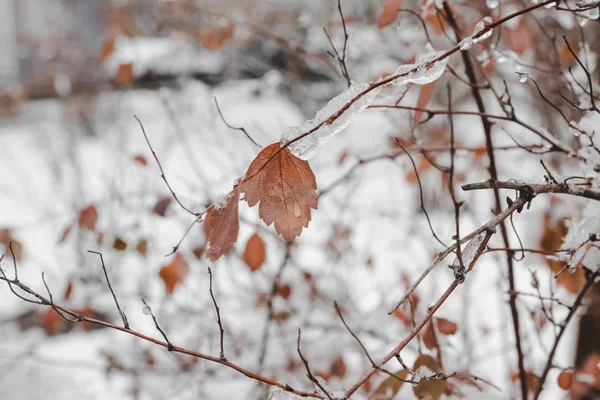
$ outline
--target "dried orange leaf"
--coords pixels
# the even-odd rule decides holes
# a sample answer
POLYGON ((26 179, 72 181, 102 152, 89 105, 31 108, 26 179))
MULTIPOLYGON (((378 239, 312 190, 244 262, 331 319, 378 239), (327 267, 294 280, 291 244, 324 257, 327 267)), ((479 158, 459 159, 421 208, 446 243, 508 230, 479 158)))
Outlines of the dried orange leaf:
POLYGON ((148 242, 146 239, 143 239, 139 241, 136 246, 136 251, 145 258, 147 254, 148 242))
POLYGON ((316 180, 308 162, 293 155, 287 147, 282 149, 279 143, 274 143, 263 149, 256 157, 247 170, 243 184, 245 199, 251 207, 260 201, 259 210, 259 215, 268 226, 274 223, 276 232, 282 235, 287 241, 291 241, 302 233, 302 227, 307 227, 311 219, 311 208, 317 209, 316 180))
POLYGON ((120 239, 122 238, 116 237, 113 243, 113 248, 118 251, 122 251, 126 250, 127 246, 127 244, 124 240, 120 239))
POLYGON ((15 259, 19 262, 22 258, 23 252, 23 247, 21 243, 15 239, 12 235, 12 231, 9 229, 0 229, 0 244, 4 244, 4 251, 6 254, 10 254, 10 250, 11 244, 15 259))
MULTIPOLYGON (((416 104, 416 108, 421 109, 426 108, 429 102, 435 86, 436 81, 429 83, 421 86, 418 99, 416 104)), ((412 129, 414 130, 420 122, 423 115, 423 111, 416 110, 414 116, 413 125, 412 129)))
POLYGON ((456 333, 457 329, 457 324, 453 322, 443 318, 435 318, 436 324, 440 333, 444 335, 453 335, 456 333))
MULTIPOLYGON (((426 376, 420 383, 413 387, 414 394, 420 399, 439 400, 444 392, 447 384, 447 380, 431 379, 426 376)), ((433 374, 442 372, 442 369, 437 361, 429 355, 421 354, 415 362, 413 370, 416 371, 423 367, 430 371, 433 374)))
POLYGON ((134 77, 133 68, 133 63, 125 63, 119 65, 116 72, 115 77, 115 82, 119 85, 127 85, 133 82, 134 77))
POLYGON ((424 329, 424 332, 422 338, 423 342, 427 348, 431 350, 439 348, 439 347, 433 325, 431 322, 428 322, 424 329))
POLYGON ((573 374, 567 371, 562 371, 559 375, 557 381, 559 387, 564 390, 568 390, 570 389, 573 382, 573 374))
POLYGON ((45 332, 49 335, 54 335, 58 333, 61 327, 63 320, 57 312, 52 308, 48 308, 44 314, 42 318, 41 325, 45 332))
POLYGON ((266 250, 264 242, 259 235, 255 233, 247 242, 243 256, 244 261, 250 268, 253 271, 259 270, 265 260, 266 256, 266 250))
POLYGON ((134 156, 134 161, 135 161, 141 165, 145 166, 147 165, 147 161, 145 157, 141 155, 138 155, 134 156))
POLYGON ((218 50, 233 37, 234 28, 233 24, 229 24, 225 26, 215 26, 202 29, 199 32, 199 37, 202 44, 206 49, 211 50, 218 50))
POLYGON ((73 287, 72 281, 69 281, 67 286, 65 290, 64 296, 64 300, 68 300, 71 296, 73 287))
POLYGON ((58 243, 62 243, 65 241, 69 234, 71 230, 72 226, 68 226, 63 232, 60 239, 59 239, 58 243))
POLYGON ((382 12, 379 17, 378 24, 378 28, 381 29, 393 23, 397 19, 399 11, 402 5, 403 0, 388 0, 385 4, 382 12))
POLYGON ((206 256, 210 261, 215 261, 222 256, 229 254, 232 250, 237 238, 239 230, 238 210, 239 196, 240 198, 241 185, 237 184, 227 196, 225 200, 225 204, 221 206, 214 205, 207 213, 205 219, 204 228, 209 248, 206 252, 206 256))
POLYGON ((96 224, 98 217, 97 208, 93 205, 91 205, 80 211, 79 218, 79 226, 84 229, 91 230, 91 231, 95 230, 96 224))
POLYGON ((532 30, 528 23, 524 19, 520 19, 518 24, 513 30, 509 27, 503 29, 502 33, 504 40, 509 48, 515 52, 520 55, 533 46, 534 42, 534 35, 532 30))
POLYGON ((408 371, 404 370, 399 370, 393 374, 397 377, 389 376, 379 384, 379 385, 369 396, 368 400, 389 400, 393 399, 402 387, 408 375, 408 371), (397 379, 396 377, 401 378, 397 379))
POLYGON ((178 253, 170 264, 163 266, 160 271, 159 275, 165 284, 167 294, 172 294, 176 286, 182 282, 186 277, 189 271, 189 265, 185 259, 182 255, 178 253))
POLYGON ((115 46, 115 38, 113 37, 109 37, 104 39, 101 45, 101 47, 99 57, 100 61, 104 61, 113 53, 115 46))
POLYGON ((279 283, 277 286, 276 293, 277 295, 283 297, 281 298, 287 299, 289 298, 292 292, 292 288, 289 284, 285 284, 279 283))
POLYGON ((346 376, 347 369, 346 365, 341 355, 340 355, 334 359, 330 367, 330 372, 331 376, 334 376, 342 379, 346 376))
POLYGON ((169 197, 164 197, 160 199, 159 199, 155 205, 154 206, 152 212, 154 214, 159 215, 164 217, 169 206, 173 198, 169 197))

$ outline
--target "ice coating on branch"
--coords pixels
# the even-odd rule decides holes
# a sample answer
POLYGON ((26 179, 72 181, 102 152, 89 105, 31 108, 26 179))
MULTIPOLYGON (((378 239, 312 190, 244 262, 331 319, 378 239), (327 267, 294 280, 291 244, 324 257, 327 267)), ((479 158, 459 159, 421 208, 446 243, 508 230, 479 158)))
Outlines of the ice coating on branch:
POLYGON ((268 396, 268 400, 297 400, 301 399, 301 397, 286 391, 280 388, 275 386, 271 386, 268 396))
POLYGON ((382 87, 378 87, 364 94, 350 105, 340 116, 336 114, 353 99, 371 86, 367 83, 355 83, 353 82, 350 87, 329 101, 326 106, 319 110, 313 119, 306 121, 302 128, 298 127, 289 127, 280 140, 282 146, 301 135, 311 131, 318 126, 316 130, 305 137, 289 145, 290 151, 298 157, 305 160, 314 156, 322 144, 330 140, 337 134, 347 127, 352 117, 367 108, 374 100, 382 87))
POLYGON ((482 34, 481 36, 475 37, 481 32, 489 25, 494 21, 488 16, 486 16, 476 24, 473 35, 468 37, 464 38, 459 44, 460 49, 464 51, 471 49, 474 44, 486 39, 490 37, 494 29, 491 29, 482 34))
POLYGON ((417 383, 436 374, 433 372, 430 368, 425 365, 420 365, 416 371, 415 371, 411 380, 417 383))
MULTIPOLYGON (((461 250, 463 265, 467 269, 476 256, 477 252, 485 237, 485 232, 482 232, 477 236, 469 241, 466 246, 462 247, 461 250)), ((453 267, 459 267, 460 263, 458 257, 453 261, 453 267)))
POLYGON ((423 85, 437 80, 444 73, 448 61, 447 57, 434 63, 430 63, 445 53, 442 51, 432 51, 418 55, 415 64, 408 64, 402 65, 395 71, 394 75, 405 74, 392 82, 397 85, 412 83, 423 85))

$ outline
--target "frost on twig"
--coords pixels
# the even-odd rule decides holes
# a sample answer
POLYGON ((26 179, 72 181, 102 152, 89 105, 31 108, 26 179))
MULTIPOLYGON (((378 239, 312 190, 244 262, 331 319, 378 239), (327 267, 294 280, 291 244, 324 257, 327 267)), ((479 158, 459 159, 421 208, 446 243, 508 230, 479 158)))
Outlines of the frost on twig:
MULTIPOLYGON (((281 142, 282 147, 297 137, 318 127, 315 131, 305 137, 290 144, 289 148, 291 153, 304 160, 312 158, 323 144, 330 140, 337 134, 347 127, 352 117, 367 108, 375 99, 383 86, 378 85, 370 90, 371 84, 353 82, 347 89, 329 101, 324 108, 318 111, 314 118, 305 122, 302 127, 291 127, 282 135, 281 142), (351 105, 339 115, 336 114, 347 104, 351 105)), ((418 56, 415 64, 406 64, 401 66, 395 71, 395 75, 403 75, 392 82, 397 85, 412 83, 423 85, 437 80, 443 73, 448 61, 448 57, 432 63, 445 52, 430 51, 418 56)))
POLYGON ((284 390, 276 386, 271 386, 268 396, 268 400, 298 400, 303 398, 294 394, 284 390))

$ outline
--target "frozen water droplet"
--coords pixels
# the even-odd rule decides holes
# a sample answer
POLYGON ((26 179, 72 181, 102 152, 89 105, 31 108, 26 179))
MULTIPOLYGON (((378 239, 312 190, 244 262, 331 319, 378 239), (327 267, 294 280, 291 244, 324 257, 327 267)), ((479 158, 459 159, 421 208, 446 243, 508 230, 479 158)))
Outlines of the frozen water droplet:
POLYGON ((419 55, 416 60, 416 64, 408 64, 402 65, 395 71, 394 75, 403 75, 393 81, 394 84, 399 85, 410 83, 414 83, 422 85, 435 81, 442 75, 445 70, 448 61, 448 57, 435 62, 432 62, 445 53, 443 52, 430 51, 419 55))
POLYGON ((461 41, 459 44, 461 50, 464 51, 471 49, 474 43, 474 41, 472 37, 467 37, 462 40, 461 41))
MULTIPOLYGON (((493 22, 491 18, 492 17, 486 16, 481 20, 477 23, 474 32, 474 36, 480 33, 481 32, 489 25, 493 22)), ((484 33, 480 36, 474 39, 475 42, 480 42, 478 41, 484 40, 490 37, 493 31, 493 29, 489 29, 488 31, 484 33)))
POLYGON ((435 0, 435 4, 436 8, 441 10, 442 8, 443 10, 443 0, 435 0))
POLYGON ((544 6, 547 9, 551 9, 556 7, 556 2, 551 2, 553 3, 550 3, 544 6))
POLYGON ((528 81, 529 75, 528 73, 523 71, 524 72, 519 71, 517 72, 516 72, 518 79, 520 83, 525 83, 528 81))
POLYGON ((151 315, 152 311, 150 307, 146 305, 145 305, 142 310, 142 313, 145 315, 151 315))
POLYGON ((493 9, 497 8, 500 2, 499 0, 486 0, 486 5, 489 9, 493 9))
POLYGON ((301 210, 299 204, 296 202, 294 202, 294 216, 298 218, 301 217, 301 210))

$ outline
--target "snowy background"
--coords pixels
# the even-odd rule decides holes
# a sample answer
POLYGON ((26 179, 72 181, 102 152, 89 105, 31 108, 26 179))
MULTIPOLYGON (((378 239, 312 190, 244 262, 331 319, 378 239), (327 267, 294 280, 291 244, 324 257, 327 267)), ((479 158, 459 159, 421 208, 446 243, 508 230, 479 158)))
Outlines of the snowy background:
MULTIPOLYGON (((152 211, 158 201, 170 196, 134 115, 140 119, 173 189, 182 202, 197 212, 231 190, 232 182, 243 175, 259 150, 241 131, 228 128, 216 109, 215 98, 228 124, 243 127, 262 147, 279 141, 289 127, 302 126, 346 87, 335 60, 326 55, 330 48, 323 26, 339 49, 344 40, 336 2, 259 2, 256 7, 244 1, 206 2, 189 12, 181 0, 146 6, 140 1, 105 3, 123 18, 99 27, 84 19, 105 11, 84 1, 40 1, 56 15, 9 2, 0 4, 4 22, 17 10, 47 22, 49 32, 35 32, 36 22, 15 26, 35 38, 53 38, 14 52, 15 63, 5 62, 0 127, 0 227, 22 246, 18 279, 45 295, 41 272, 58 303, 121 324, 98 257, 87 250, 102 252, 111 282, 133 329, 160 339, 151 317, 144 313, 141 298, 146 300, 172 343, 182 347, 218 356, 219 335, 206 266, 211 266, 225 333, 225 351, 230 361, 296 388, 313 390, 296 351, 297 331, 302 330, 302 350, 314 372, 323 376, 334 393, 346 390, 370 367, 368 361, 333 309, 333 300, 341 305, 346 320, 376 360, 386 354, 412 329, 412 322, 387 313, 443 247, 434 239, 421 210, 419 190, 409 158, 399 152, 393 137, 408 143, 420 171, 424 203, 436 234, 448 245, 455 233, 454 210, 443 175, 420 156, 418 147, 447 149, 436 154, 435 162, 448 166, 448 117, 440 114, 413 129, 414 111, 373 108, 354 115, 348 127, 319 148, 309 161, 317 180, 319 203, 309 226, 293 244, 286 262, 287 243, 259 219, 257 209, 240 202, 240 234, 233 253, 211 264, 201 253, 207 242, 201 226, 194 226, 178 250, 191 267, 185 279, 169 295, 159 271, 174 259, 168 255, 194 219, 172 200, 163 216, 152 211), (243 258, 246 242, 256 232, 266 244, 266 261, 258 271, 250 271, 243 258), (234 28, 215 49, 189 32, 228 26, 234 20, 234 28), (93 232, 79 226, 79 212, 93 204, 99 217, 93 232), (68 44, 87 28, 99 34, 81 37, 79 58, 68 44), (274 279, 281 279, 269 320, 267 305, 274 279), (114 48, 98 60, 108 37, 114 48), (132 62, 131 80, 118 70, 132 62), (146 240, 147 252, 135 247, 146 240)), ((6 399, 266 399, 269 388, 220 365, 177 354, 116 331, 69 324, 53 318, 50 309, 22 302, 3 283, 0 287, 0 398, 6 399)), ((505 78, 519 118, 573 151, 571 156, 553 153, 534 155, 515 147, 515 143, 546 145, 521 125, 499 120, 492 126, 495 146, 510 148, 496 153, 500 179, 543 183, 542 158, 557 176, 588 175, 600 186, 594 167, 600 160, 582 135, 575 136, 558 113, 551 113, 529 79, 519 79, 524 72, 551 92, 553 80, 569 79, 533 43, 543 36, 534 22, 551 26, 580 43, 584 30, 590 46, 582 45, 585 61, 597 82, 598 20, 582 25, 573 14, 544 9, 503 29, 518 31, 525 22, 533 39, 525 49, 510 47, 495 35, 470 50, 481 64, 494 63, 491 82, 500 93, 505 78)), ((466 371, 499 386, 460 387, 466 399, 508 399, 519 395, 514 337, 508 304, 506 258, 503 252, 488 252, 436 315, 457 323, 456 335, 437 335, 445 372, 466 371)), ((456 44, 432 28, 430 45, 418 19, 407 14, 382 30, 376 26, 385 1, 341 1, 348 19, 348 68, 354 82, 371 82, 432 49, 445 51, 456 44)), ((545 239, 558 241, 552 251, 562 246, 562 237, 568 233, 566 248, 586 241, 571 228, 587 222, 586 233, 598 229, 599 206, 578 198, 553 195, 535 198, 530 209, 515 215, 510 241, 518 249, 516 230, 525 248, 539 249, 545 239)), ((458 185, 489 179, 485 140, 480 118, 458 114, 453 118, 457 144, 456 189, 462 202, 460 234, 467 234, 494 217, 492 191, 461 192, 458 185)), ((539 298, 520 296, 518 303, 526 370, 541 373, 556 328, 543 319, 539 298)), ((553 279, 547 258, 528 253, 515 267, 517 291, 534 294, 532 274, 538 276, 540 292, 571 305, 577 294, 553 279)), ((451 254, 419 287, 414 319, 419 322, 453 279, 451 254)), ((454 109, 475 111, 470 88, 445 69, 427 107, 436 110, 447 109, 447 82, 452 88, 454 109)), ((578 324, 571 323, 561 343, 542 399, 569 398, 555 383, 560 370, 574 365, 578 324)), ((470 33, 481 18, 508 15, 530 2, 508 1, 499 6, 456 1, 470 33)), ((401 105, 416 106, 420 85, 384 87, 372 104, 393 104, 406 89, 401 105)), ((568 120, 589 131, 600 126, 600 113, 581 114, 568 107, 568 120)), ((421 353, 437 354, 416 338, 401 354, 410 367, 421 353)), ((489 114, 503 115, 493 92, 482 90, 489 114)), ((13 275, 11 252, 0 243, 5 273, 13 275)), ((378 376, 352 398, 365 399, 384 377, 378 376)), ((448 64, 464 80, 460 53, 451 56, 448 64)), ((587 266, 598 268, 598 248, 585 254, 587 266)), ((404 385, 397 398, 414 398, 410 385, 404 385)), ((559 322, 569 311, 555 305, 554 315, 559 322)), ((584 71, 572 64, 574 76, 585 82, 584 71)), ((571 94, 583 102, 588 99, 577 86, 571 94)), ((405 7, 420 12, 421 2, 406 2, 405 7)), ((489 247, 503 247, 497 234, 489 247)), ((387 367, 394 371, 402 369, 393 359, 387 367)), ((12 44, 9 27, 3 41, 12 44)))

